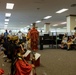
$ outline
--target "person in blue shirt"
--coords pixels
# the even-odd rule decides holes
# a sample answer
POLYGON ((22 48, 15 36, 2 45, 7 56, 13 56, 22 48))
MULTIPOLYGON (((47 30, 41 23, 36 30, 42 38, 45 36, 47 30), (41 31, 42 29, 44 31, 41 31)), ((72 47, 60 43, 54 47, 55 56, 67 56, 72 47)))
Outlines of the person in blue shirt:
POLYGON ((8 34, 9 34, 7 30, 6 30, 4 34, 4 39, 7 40, 8 34))

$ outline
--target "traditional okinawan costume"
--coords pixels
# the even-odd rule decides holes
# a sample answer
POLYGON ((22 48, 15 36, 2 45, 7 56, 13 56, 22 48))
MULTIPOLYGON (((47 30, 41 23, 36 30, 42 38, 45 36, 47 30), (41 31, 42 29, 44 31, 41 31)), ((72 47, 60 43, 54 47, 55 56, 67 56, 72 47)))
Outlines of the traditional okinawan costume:
POLYGON ((28 63, 24 60, 23 59, 20 55, 19 53, 15 63, 15 67, 16 71, 15 69, 15 75, 30 75, 30 74, 32 70, 32 65, 28 63))
POLYGON ((31 47, 31 50, 35 51, 38 50, 38 45, 39 33, 35 27, 34 27, 29 31, 29 35, 31 43, 30 42, 31 46, 30 44, 31 47))

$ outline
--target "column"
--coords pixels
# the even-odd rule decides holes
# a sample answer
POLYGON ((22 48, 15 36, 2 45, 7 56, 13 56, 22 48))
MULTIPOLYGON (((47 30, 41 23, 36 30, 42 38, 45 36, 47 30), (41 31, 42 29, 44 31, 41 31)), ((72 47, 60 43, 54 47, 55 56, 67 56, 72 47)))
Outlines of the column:
POLYGON ((45 33, 49 33, 50 31, 50 23, 45 23, 44 26, 44 31, 45 33))
POLYGON ((67 32, 71 32, 75 30, 74 29, 76 25, 76 15, 71 15, 67 16, 67 32))

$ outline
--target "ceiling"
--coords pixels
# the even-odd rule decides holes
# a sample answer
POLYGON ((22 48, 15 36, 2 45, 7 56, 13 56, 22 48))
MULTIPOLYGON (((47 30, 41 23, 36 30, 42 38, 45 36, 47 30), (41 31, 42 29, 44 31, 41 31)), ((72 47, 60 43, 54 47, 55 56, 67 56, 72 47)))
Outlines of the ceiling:
POLYGON ((51 28, 55 28, 51 25, 56 24, 60 24, 56 27, 60 28, 58 27, 62 27, 61 28, 66 26, 67 25, 62 25, 59 23, 67 21, 66 20, 66 16, 71 14, 76 15, 76 7, 71 7, 72 4, 76 4, 76 0, 0 0, 0 27, 1 29, 4 28, 5 13, 9 13, 10 11, 11 15, 10 20, 8 24, 8 29, 18 29, 23 28, 29 25, 30 25, 35 22, 39 20, 41 20, 42 20, 43 21, 41 22, 36 24, 38 28, 39 28, 43 27, 45 23, 50 23, 51 27, 51 28), (13 10, 7 10, 6 7, 6 3, 13 3, 15 4, 13 10), (63 8, 68 8, 69 10, 63 13, 59 14, 55 13, 57 11, 63 8), (47 20, 43 20, 42 19, 46 16, 51 16, 53 17, 47 20))

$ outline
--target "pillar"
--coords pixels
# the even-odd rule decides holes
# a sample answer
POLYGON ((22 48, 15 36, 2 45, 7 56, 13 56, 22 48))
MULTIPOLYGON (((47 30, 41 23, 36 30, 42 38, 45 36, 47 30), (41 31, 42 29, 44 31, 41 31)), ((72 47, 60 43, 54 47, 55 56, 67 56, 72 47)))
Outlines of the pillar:
POLYGON ((67 32, 71 32, 75 30, 74 29, 76 25, 76 15, 71 15, 67 16, 67 32))
POLYGON ((45 23, 44 26, 44 31, 45 33, 49 33, 50 31, 50 23, 45 23))

